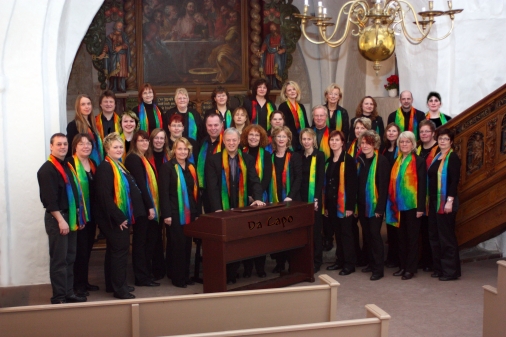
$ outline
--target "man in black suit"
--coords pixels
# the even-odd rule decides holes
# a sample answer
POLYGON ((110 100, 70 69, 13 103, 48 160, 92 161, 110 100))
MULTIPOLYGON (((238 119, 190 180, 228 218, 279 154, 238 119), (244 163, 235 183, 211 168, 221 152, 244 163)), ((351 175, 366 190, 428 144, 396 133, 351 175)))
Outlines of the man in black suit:
POLYGON ((413 100, 412 93, 406 90, 401 92, 399 100, 400 100, 401 106, 395 111, 390 114, 387 121, 387 125, 391 123, 396 123, 402 131, 411 131, 415 134, 417 142, 419 139, 419 123, 426 118, 423 112, 414 108, 412 104, 413 104, 413 100), (411 122, 411 118, 414 118, 416 122, 414 123, 411 122), (404 119, 404 124, 399 122, 404 119), (417 126, 413 131, 413 126, 417 126))
MULTIPOLYGON (((251 205, 263 206, 266 204, 262 200, 262 189, 259 177, 255 169, 255 160, 249 155, 237 149, 240 142, 240 135, 237 129, 233 128, 225 130, 223 137, 225 148, 221 153, 217 153, 211 156, 207 162, 205 172, 206 172, 207 190, 210 201, 212 211, 220 211, 227 210, 238 207, 243 207, 248 205, 248 195, 252 196, 254 201, 251 205), (224 174, 229 181, 227 185, 227 194, 222 196, 222 181, 224 174), (240 190, 244 190, 244 199, 240 199, 240 190), (240 186, 241 176, 244 182, 244 186, 240 186), (228 166, 228 172, 223 171, 228 166), (228 165, 224 165, 224 161, 228 162, 228 165)), ((232 284, 236 282, 236 276, 239 262, 235 262, 227 265, 227 283, 232 284)))

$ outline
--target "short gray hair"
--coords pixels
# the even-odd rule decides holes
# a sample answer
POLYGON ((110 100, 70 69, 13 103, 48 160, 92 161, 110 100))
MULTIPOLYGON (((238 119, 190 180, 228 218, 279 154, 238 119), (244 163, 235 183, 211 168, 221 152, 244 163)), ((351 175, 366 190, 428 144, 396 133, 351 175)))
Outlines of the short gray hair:
POLYGON ((329 115, 327 107, 324 107, 326 106, 319 104, 321 105, 317 105, 312 108, 312 115, 314 115, 315 110, 319 109, 323 109, 328 117, 328 115, 329 115))
POLYGON ((356 119, 355 120, 353 126, 354 130, 355 128, 357 123, 361 123, 367 130, 371 130, 372 126, 372 123, 370 119, 365 117, 360 117, 356 119))
POLYGON ((239 131, 235 128, 233 127, 231 127, 229 128, 224 131, 223 137, 224 139, 226 135, 231 133, 236 134, 239 139, 240 139, 241 135, 239 131))
POLYGON ((417 145, 416 138, 413 132, 409 131, 405 131, 401 133, 400 134, 397 140, 397 147, 400 148, 400 139, 402 138, 407 139, 412 143, 413 147, 411 152, 415 152, 417 148, 417 145))

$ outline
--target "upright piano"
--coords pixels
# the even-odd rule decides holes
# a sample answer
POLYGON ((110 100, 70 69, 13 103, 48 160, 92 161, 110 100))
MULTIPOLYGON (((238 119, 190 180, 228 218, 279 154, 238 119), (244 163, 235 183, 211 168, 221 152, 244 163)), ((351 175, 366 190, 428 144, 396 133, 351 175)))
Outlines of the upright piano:
POLYGON ((227 291, 226 264, 268 254, 289 250, 289 258, 290 266, 289 271, 276 278, 234 289, 239 290, 281 287, 305 281, 314 282, 313 243, 314 204, 310 203, 292 201, 262 206, 253 206, 202 215, 195 221, 185 226, 184 231, 187 236, 201 239, 204 259, 203 264, 203 283, 204 293, 227 291))

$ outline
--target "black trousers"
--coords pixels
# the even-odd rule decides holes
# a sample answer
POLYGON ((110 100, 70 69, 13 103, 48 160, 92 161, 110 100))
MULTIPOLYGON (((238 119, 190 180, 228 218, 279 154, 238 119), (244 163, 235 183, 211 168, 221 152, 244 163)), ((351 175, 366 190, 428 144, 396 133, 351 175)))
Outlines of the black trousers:
POLYGON ((433 263, 432 252, 429 237, 429 220, 428 216, 424 215, 421 218, 420 236, 421 238, 421 250, 420 265, 423 267, 427 267, 432 268, 433 263))
POLYGON ((154 278, 159 279, 165 277, 166 273, 166 265, 164 253, 163 240, 163 229, 165 225, 162 218, 160 220, 157 227, 157 234, 155 244, 152 261, 152 274, 154 278))
POLYGON ((340 218, 337 215, 337 208, 328 208, 328 217, 329 221, 332 225, 336 240, 336 261, 343 263, 343 267, 351 269, 355 268, 357 257, 355 249, 355 243, 352 228, 353 215, 348 217, 340 218))
POLYGON ((387 224, 387 236, 388 244, 387 261, 392 264, 399 264, 399 239, 398 228, 394 226, 387 224))
POLYGON ((96 233, 96 224, 90 221, 86 225, 82 230, 77 231, 76 256, 74 267, 74 289, 77 291, 82 292, 86 291, 86 287, 88 282, 89 261, 96 233))
POLYGON ((173 285, 182 286, 186 284, 186 280, 189 280, 191 252, 192 246, 192 238, 184 235, 184 226, 182 225, 174 224, 166 227, 167 243, 170 239, 170 245, 167 245, 167 256, 170 256, 171 262, 171 278, 173 285))
POLYGON ((420 229, 421 219, 416 217, 417 210, 415 209, 404 211, 400 211, 400 225, 398 229, 399 241, 399 254, 400 268, 406 271, 414 274, 417 270, 419 249, 418 251, 418 241, 420 229))
POLYGON ((323 238, 323 242, 328 243, 326 242, 331 242, 332 244, 334 237, 334 230, 333 226, 328 217, 323 217, 322 222, 323 223, 322 225, 323 235, 322 233, 323 238))
POLYGON ((135 279, 135 283, 143 284, 151 281, 151 263, 158 233, 158 222, 154 220, 149 220, 144 216, 142 217, 137 217, 133 227, 132 252, 132 262, 135 279))
POLYGON ((244 272, 247 273, 252 273, 253 267, 254 266, 257 273, 257 274, 265 272, 266 255, 262 256, 260 256, 242 261, 244 268, 244 272))
MULTIPOLYGON (((362 248, 360 245, 360 231, 358 223, 359 221, 359 217, 354 217, 353 215, 352 222, 352 229, 353 239, 355 250, 357 257, 357 261, 361 264, 369 264, 368 257, 368 247, 367 236, 363 234, 362 237, 362 248)), ((362 232, 364 232, 364 228, 361 222, 362 232)))
POLYGON ((118 294, 124 294, 128 293, 127 284, 127 272, 128 256, 130 244, 130 229, 125 229, 121 230, 119 226, 111 226, 107 224, 99 224, 99 228, 106 238, 106 250, 104 266, 104 273, 105 277, 106 291, 112 291, 118 294))
POLYGON ((430 200, 429 215, 429 238, 432 250, 433 262, 433 267, 434 271, 440 273, 444 276, 449 277, 461 277, 461 269, 458 245, 457 239, 455 233, 455 225, 456 211, 448 214, 438 214, 436 210, 436 200, 431 196, 430 200))
MULTIPOLYGON (((61 235, 57 220, 49 213, 46 212, 44 219, 46 232, 48 236, 49 245, 50 267, 50 278, 53 294, 51 298, 52 303, 60 301, 64 301, 66 297, 74 294, 73 286, 74 280, 73 268, 76 255, 76 243, 77 235, 76 231, 71 231, 66 235, 61 235)), ((68 222, 68 212, 62 212, 63 218, 68 222)))
POLYGON ((364 242, 368 242, 366 253, 368 257, 369 265, 372 269, 373 274, 384 274, 384 246, 383 241, 381 235, 382 217, 365 217, 365 210, 361 210, 359 207, 359 217, 363 232, 364 242))

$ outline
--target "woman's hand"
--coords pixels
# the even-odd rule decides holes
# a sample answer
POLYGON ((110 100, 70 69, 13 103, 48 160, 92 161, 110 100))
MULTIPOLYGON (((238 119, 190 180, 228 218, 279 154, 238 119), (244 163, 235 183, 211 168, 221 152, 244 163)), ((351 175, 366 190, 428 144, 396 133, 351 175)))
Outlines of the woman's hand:
POLYGON ((69 226, 67 222, 67 220, 66 222, 62 216, 61 221, 58 221, 58 225, 60 230, 60 234, 63 235, 67 235, 69 232, 69 226))
POLYGON ((345 214, 347 214, 344 216, 348 217, 352 215, 353 215, 353 211, 349 210, 347 210, 345 214))
POLYGON ((172 218, 170 217, 164 219, 164 223, 169 226, 171 226, 172 222, 172 218))
POLYGON ((448 200, 445 204, 444 209, 444 213, 448 213, 447 214, 452 212, 453 208, 453 200, 449 201, 448 200))
POLYGON ((327 217, 328 217, 328 211, 326 208, 324 211, 324 216, 327 217))
POLYGON ((378 218, 382 216, 382 214, 380 213, 375 213, 375 217, 378 218))
POLYGON ((120 229, 120 230, 127 229, 128 229, 127 223, 129 222, 126 220, 119 225, 120 229))
POLYGON ((285 202, 290 201, 292 201, 292 199, 288 197, 287 196, 284 200, 285 202))
POLYGON ((416 212, 416 217, 419 218, 422 216, 423 216, 424 212, 416 212))
POLYGON ((265 203, 263 201, 259 200, 255 200, 250 206, 265 206, 265 203))
POLYGON ((149 209, 149 213, 148 218, 149 220, 153 220, 155 216, 155 212, 154 208, 150 208, 152 209, 149 209))

